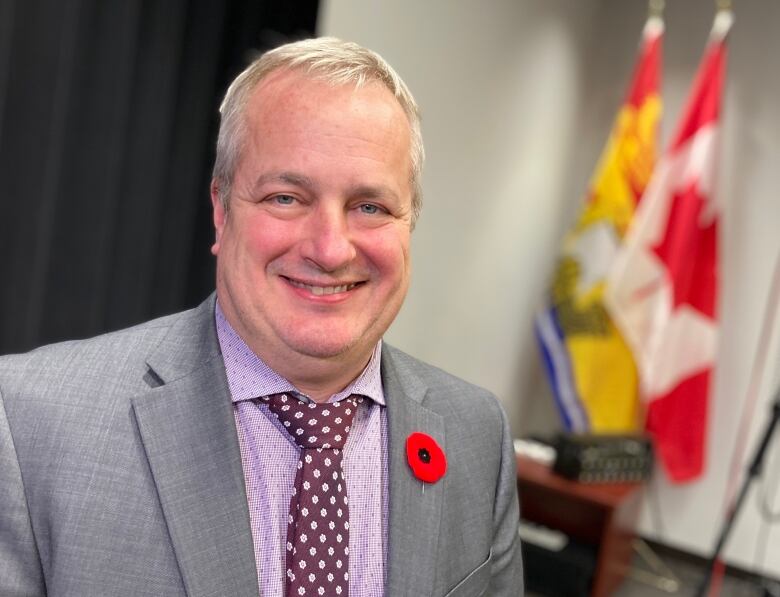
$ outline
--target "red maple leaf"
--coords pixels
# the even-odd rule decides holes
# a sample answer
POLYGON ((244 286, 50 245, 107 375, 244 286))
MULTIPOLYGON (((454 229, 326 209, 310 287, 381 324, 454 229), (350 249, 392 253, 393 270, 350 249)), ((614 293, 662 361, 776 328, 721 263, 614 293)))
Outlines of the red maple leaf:
POLYGON ((663 238, 659 244, 653 247, 653 251, 664 264, 673 290, 673 309, 682 304, 687 304, 714 319, 715 311, 717 276, 717 220, 713 217, 702 223, 702 212, 708 201, 698 191, 693 183, 685 191, 672 195, 666 231, 663 238))

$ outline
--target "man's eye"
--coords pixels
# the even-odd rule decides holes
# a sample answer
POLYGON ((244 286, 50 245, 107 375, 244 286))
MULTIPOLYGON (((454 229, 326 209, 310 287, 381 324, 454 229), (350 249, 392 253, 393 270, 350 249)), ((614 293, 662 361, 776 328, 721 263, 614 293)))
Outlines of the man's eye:
POLYGON ((375 214, 379 212, 379 207, 375 205, 371 204, 361 204, 360 209, 362 213, 371 214, 375 214))
POLYGON ((280 205, 292 205, 295 201, 294 197, 287 195, 277 195, 272 197, 272 201, 280 205))

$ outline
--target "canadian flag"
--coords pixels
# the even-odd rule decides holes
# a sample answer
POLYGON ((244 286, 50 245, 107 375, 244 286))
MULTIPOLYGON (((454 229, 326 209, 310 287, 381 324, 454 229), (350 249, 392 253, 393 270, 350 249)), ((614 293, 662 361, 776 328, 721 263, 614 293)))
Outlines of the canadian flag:
POLYGON ((717 336, 718 210, 712 196, 716 171, 720 108, 726 58, 726 37, 733 19, 730 11, 722 10, 717 13, 712 32, 673 142, 658 163, 607 279, 605 303, 633 352, 639 374, 640 394, 646 405, 646 429, 654 438, 658 455, 671 481, 684 482, 699 476, 704 468, 709 386, 715 360, 717 336))

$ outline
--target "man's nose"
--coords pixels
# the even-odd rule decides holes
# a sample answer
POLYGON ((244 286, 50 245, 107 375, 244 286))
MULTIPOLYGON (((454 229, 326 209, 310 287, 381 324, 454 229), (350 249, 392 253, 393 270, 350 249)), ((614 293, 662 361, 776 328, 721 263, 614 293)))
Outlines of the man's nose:
POLYGON ((301 249, 303 257, 317 266, 323 271, 334 272, 349 264, 356 257, 356 251, 353 241, 347 214, 342 207, 324 206, 312 212, 307 228, 307 233, 301 249))

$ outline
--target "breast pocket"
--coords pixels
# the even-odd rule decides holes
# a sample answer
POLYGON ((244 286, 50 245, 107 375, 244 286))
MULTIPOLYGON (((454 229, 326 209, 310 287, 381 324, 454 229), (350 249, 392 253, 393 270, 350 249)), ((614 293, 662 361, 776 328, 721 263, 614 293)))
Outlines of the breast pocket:
POLYGON ((480 597, 485 595, 490 579, 490 572, 492 556, 492 550, 486 560, 473 570, 449 592, 444 597, 480 597))

